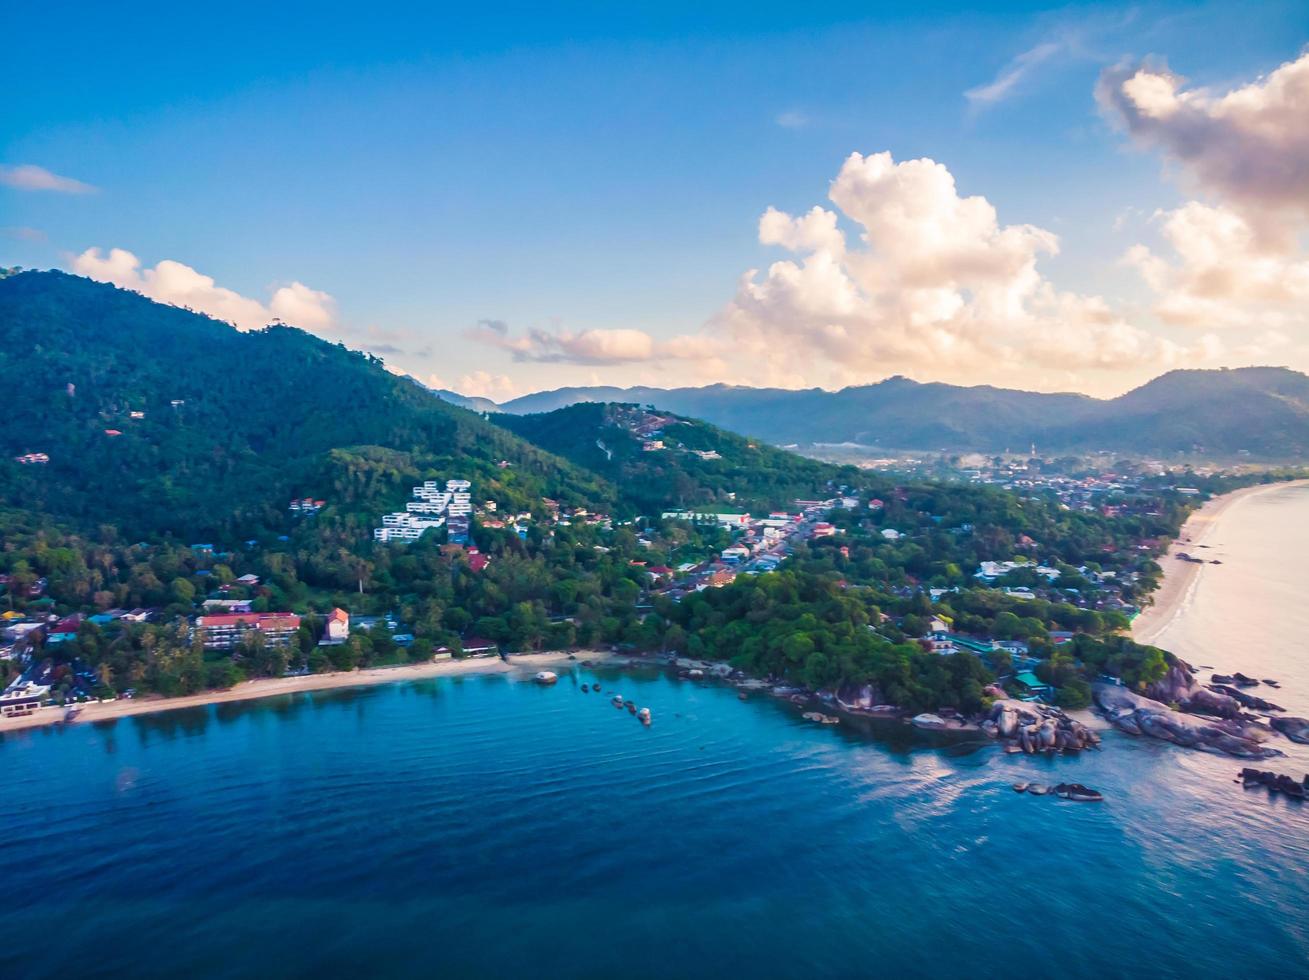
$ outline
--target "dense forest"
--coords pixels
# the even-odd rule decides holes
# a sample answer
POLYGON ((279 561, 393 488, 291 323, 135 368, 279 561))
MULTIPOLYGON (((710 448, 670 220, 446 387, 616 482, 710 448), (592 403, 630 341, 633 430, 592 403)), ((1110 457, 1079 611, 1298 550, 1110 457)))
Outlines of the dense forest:
POLYGON ((470 413, 441 401, 410 380, 390 374, 378 360, 284 325, 246 333, 196 313, 152 302, 135 293, 57 272, 26 272, 0 280, 0 372, 21 380, 0 430, 0 450, 10 462, 0 469, 0 497, 8 506, 44 512, 76 528, 111 522, 128 537, 168 533, 196 540, 234 542, 280 527, 287 503, 294 496, 324 497, 366 518, 403 501, 413 480, 440 472, 476 480, 483 494, 516 509, 538 506, 542 496, 595 506, 613 501, 614 488, 470 413), (48 463, 14 467, 11 458, 36 452, 48 456, 48 463))
POLYGON ((583 403, 536 415, 491 414, 490 419, 536 445, 606 478, 620 489, 624 500, 642 514, 669 508, 692 510, 700 508, 762 512, 792 506, 797 498, 826 499, 837 485, 868 481, 853 467, 840 468, 753 441, 700 421, 631 405, 583 403))

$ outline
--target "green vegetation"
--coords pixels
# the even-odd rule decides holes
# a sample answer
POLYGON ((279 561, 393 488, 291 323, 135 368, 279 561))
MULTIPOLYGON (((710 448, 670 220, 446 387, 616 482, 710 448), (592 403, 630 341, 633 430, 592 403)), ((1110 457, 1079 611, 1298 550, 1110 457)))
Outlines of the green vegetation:
POLYGON ((826 499, 838 485, 859 482, 859 472, 852 467, 840 468, 745 439, 700 421, 627 405, 585 403, 538 415, 493 415, 492 420, 534 444, 602 476, 620 488, 621 501, 631 513, 652 514, 664 509, 768 510, 791 507, 796 499, 826 499), (646 450, 647 442, 661 447, 646 450))
MULTIPOLYGON (((606 644, 723 659, 751 673, 810 688, 872 687, 879 699, 912 708, 980 706, 984 684, 1009 670, 1008 653, 932 655, 918 641, 938 616, 957 634, 1022 642, 1069 707, 1086 701, 1086 680, 1106 671, 1139 685, 1160 675, 1166 654, 1125 640, 1120 632, 1159 579, 1150 543, 1174 535, 1195 500, 1160 487, 1108 496, 1115 516, 1066 508, 1048 489, 1019 496, 990 488, 895 479, 805 459, 701 423, 630 405, 585 405, 492 423, 386 371, 381 362, 286 326, 245 333, 193 313, 152 303, 138 295, 55 272, 0 277, 0 367, 25 383, 0 433, 0 603, 33 619, 138 607, 155 610, 151 623, 83 623, 74 639, 33 651, 52 662, 61 689, 89 676, 100 693, 135 688, 175 694, 293 670, 323 671, 425 658, 442 645, 458 653, 471 637, 486 637, 510 651, 606 644), (658 519, 663 510, 765 511, 858 491, 860 504, 831 513, 835 535, 796 544, 780 572, 742 576, 723 589, 652 593, 650 568, 704 562, 731 542, 727 530, 658 519), (493 500, 509 526, 473 524, 484 567, 433 531, 412 545, 378 545, 371 534, 380 514, 404 505, 417 481, 471 479, 476 501, 493 500), (250 637, 231 652, 203 651, 185 621, 217 598, 249 600, 254 611, 292 611, 305 617, 292 646, 279 650, 250 637), (324 616, 337 606, 384 622, 338 646, 319 647, 324 616), (981 561, 1032 560, 988 586, 974 576, 981 561), (292 497, 324 500, 313 517, 288 512, 292 497), (48 453, 49 463, 19 464, 13 456, 48 453)), ((1216 493, 1234 484, 1217 478, 1196 485, 1216 493)), ((11 679, 15 664, 0 661, 0 681, 11 679)))
POLYGON ((406 498, 414 478, 456 472, 477 482, 480 494, 514 508, 537 507, 546 493, 565 503, 605 504, 613 489, 467 411, 450 406, 411 381, 388 374, 379 361, 286 326, 245 333, 191 312, 154 303, 137 294, 55 272, 27 272, 0 280, 0 372, 10 379, 26 379, 19 397, 10 400, 0 436, 0 496, 7 505, 44 513, 83 529, 112 521, 125 536, 175 535, 228 544, 281 528, 292 495, 332 499, 341 517, 365 523, 406 498), (45 452, 48 465, 14 466, 12 456, 45 452))

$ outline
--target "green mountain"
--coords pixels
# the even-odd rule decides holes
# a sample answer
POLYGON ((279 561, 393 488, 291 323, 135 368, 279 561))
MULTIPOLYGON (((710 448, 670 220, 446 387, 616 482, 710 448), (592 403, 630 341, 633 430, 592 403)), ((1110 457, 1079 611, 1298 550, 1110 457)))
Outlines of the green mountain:
POLYGON ((782 445, 849 442, 888 449, 982 451, 1023 450, 1034 442, 1042 451, 1067 452, 1107 450, 1120 453, 1230 457, 1243 453, 1266 459, 1294 460, 1309 454, 1309 376, 1283 368, 1261 367, 1225 370, 1173 371, 1117 398, 1103 400, 1077 394, 1044 394, 984 386, 966 387, 937 383, 921 384, 901 377, 838 391, 762 389, 718 385, 700 388, 573 388, 527 395, 499 406, 509 413, 543 412, 579 402, 635 402, 699 418, 782 445))
POLYGON ((763 510, 791 507, 795 499, 829 498, 840 486, 860 482, 860 472, 811 460, 723 430, 705 422, 634 405, 581 403, 546 413, 528 415, 496 414, 491 419, 536 445, 600 475, 619 487, 624 500, 646 514, 671 506, 681 509, 714 507, 725 510, 763 510))
POLYGON ((0 369, 13 386, 0 439, 0 504, 43 513, 77 527, 111 522, 133 536, 169 532, 196 540, 240 538, 283 526, 292 496, 320 498, 361 524, 405 501, 415 479, 460 476, 474 480, 479 495, 516 507, 538 506, 543 493, 569 503, 608 504, 614 488, 473 414, 434 398, 426 388, 387 372, 380 361, 287 326, 245 332, 193 312, 152 302, 139 294, 57 272, 26 272, 0 279, 0 369), (18 463, 25 454, 46 454, 48 462, 18 463))

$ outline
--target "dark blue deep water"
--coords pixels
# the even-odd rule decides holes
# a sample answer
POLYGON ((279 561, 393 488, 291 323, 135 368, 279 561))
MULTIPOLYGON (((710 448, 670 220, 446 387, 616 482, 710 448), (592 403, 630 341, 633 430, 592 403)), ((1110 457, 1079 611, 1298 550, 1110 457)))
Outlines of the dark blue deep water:
MULTIPOLYGON (((525 676, 452 678, 279 698, 8 735, 0 743, 4 839, 0 849, 0 977, 740 976, 1309 976, 1309 809, 1232 783, 1238 763, 1110 733, 1103 752, 1065 760, 1024 759, 968 742, 911 747, 898 727, 871 732, 811 725, 792 706, 654 672, 638 674, 578 672, 543 690, 525 676), (1102 806, 1014 794, 1015 780, 1082 781, 1106 793, 1102 806), (597 678, 655 712, 650 729, 579 685, 597 678)), ((1303 753, 1282 768, 1305 769, 1303 753)))
POLYGON ((445 679, 212 707, 8 736, 0 747, 5 776, 1 974, 8 976, 720 975, 729 970, 774 977, 800 974, 1012 976, 1015 969, 1089 976, 1151 970, 1200 976, 1304 971, 1309 943, 1309 816, 1230 783, 1233 764, 1111 735, 1104 752, 1078 760, 1032 761, 965 746, 909 751, 842 729, 815 727, 781 704, 653 675, 609 675, 606 683, 654 709, 650 730, 566 677, 552 690, 504 676, 445 679), (1085 781, 1110 797, 1100 806, 1016 795, 1009 782, 1033 777, 1085 781))

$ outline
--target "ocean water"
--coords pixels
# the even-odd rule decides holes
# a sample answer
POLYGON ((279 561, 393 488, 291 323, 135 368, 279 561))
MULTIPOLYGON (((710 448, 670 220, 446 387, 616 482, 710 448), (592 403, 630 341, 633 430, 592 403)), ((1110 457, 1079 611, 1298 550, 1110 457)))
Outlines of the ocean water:
MULTIPOLYGON (((5 736, 0 743, 5 838, 0 850, 0 975, 5 977, 888 976, 1309 976, 1309 808, 1231 782, 1241 764, 1109 732, 1102 752, 1057 761, 1004 755, 976 740, 920 742, 895 725, 817 727, 790 705, 652 671, 636 674, 580 669, 541 689, 526 676, 444 679, 279 698, 5 736), (1082 781, 1105 792, 1105 804, 1080 804, 1013 793, 1013 780, 1082 781), (649 729, 579 685, 596 681, 654 711, 649 729)), ((1236 503, 1206 541, 1225 564, 1205 567, 1186 606, 1162 638, 1194 661, 1282 680, 1284 688, 1263 695, 1309 715, 1309 607, 1303 602, 1301 556, 1309 552, 1309 491, 1280 489, 1236 503)), ((1299 749, 1276 766, 1299 774, 1309 767, 1309 752, 1299 749)))

